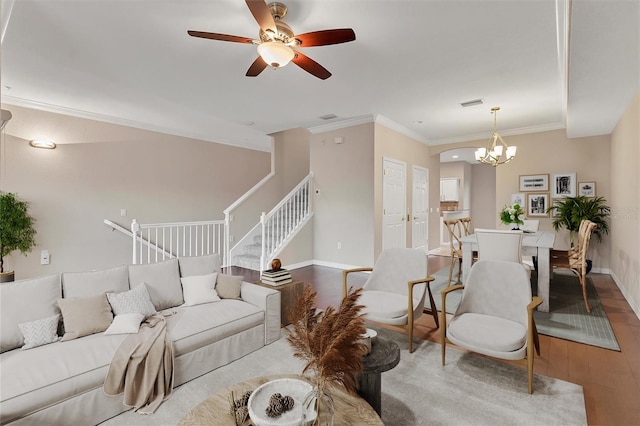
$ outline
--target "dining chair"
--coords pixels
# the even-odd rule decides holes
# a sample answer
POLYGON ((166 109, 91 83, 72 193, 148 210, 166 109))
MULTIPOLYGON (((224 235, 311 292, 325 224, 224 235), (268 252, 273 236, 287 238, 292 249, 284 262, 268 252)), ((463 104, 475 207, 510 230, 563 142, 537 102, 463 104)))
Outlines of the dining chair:
POLYGON ((537 232, 539 229, 539 225, 540 221, 535 219, 525 219, 523 222, 522 230, 526 232, 537 232))
POLYGON ((470 235, 474 233, 472 223, 472 218, 470 217, 462 217, 464 218, 459 218, 459 225, 461 228, 460 230, 462 235, 466 236, 470 235))
POLYGON ((478 228, 475 233, 477 238, 478 246, 478 260, 499 260, 518 263, 526 270, 529 279, 531 275, 530 267, 522 262, 521 249, 522 245, 523 231, 508 230, 482 229, 478 228))
POLYGON ((447 219, 443 221, 448 231, 451 255, 450 267, 448 281, 448 285, 450 285, 455 264, 457 260, 459 267, 457 282, 460 282, 462 263, 462 243, 461 239, 464 233, 459 219, 447 219))
POLYGON ((358 303, 364 306, 363 313, 367 320, 399 327, 407 330, 409 345, 409 352, 413 352, 413 333, 414 321, 420 317, 424 311, 425 298, 428 293, 431 308, 430 312, 434 319, 437 328, 439 323, 436 305, 429 284, 435 278, 427 275, 427 255, 423 250, 408 248, 390 248, 383 251, 378 258, 373 268, 366 267, 343 270, 343 297, 347 296, 348 274, 355 272, 372 271, 364 285, 358 303))
MULTIPOLYGON (((441 292, 442 301, 441 336, 442 366, 445 365, 447 345, 452 345, 491 357, 516 361, 527 365, 528 385, 528 393, 533 393, 533 376, 534 348, 540 356, 539 341, 533 315, 534 309, 542 303, 542 298, 532 295, 530 283, 523 268, 514 262, 495 260, 479 260, 472 266, 464 286, 457 285, 446 288, 441 292), (447 323, 446 298, 453 291, 462 291, 462 297, 454 314, 447 323)), ((487 374, 492 374, 493 370, 488 369, 487 374)))
POLYGON ((577 244, 573 247, 566 251, 556 250, 551 250, 550 255, 550 262, 552 269, 569 269, 578 276, 579 282, 582 288, 584 302, 587 312, 591 314, 591 309, 588 301, 586 283, 587 265, 586 258, 591 236, 597 225, 589 220, 583 220, 580 225, 577 244))

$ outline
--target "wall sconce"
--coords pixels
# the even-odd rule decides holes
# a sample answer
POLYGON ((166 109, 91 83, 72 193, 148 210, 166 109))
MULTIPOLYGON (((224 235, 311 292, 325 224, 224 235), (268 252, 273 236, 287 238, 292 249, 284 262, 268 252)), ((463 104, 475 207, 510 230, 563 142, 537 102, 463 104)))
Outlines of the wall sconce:
POLYGON ((30 146, 35 148, 50 149, 54 149, 56 148, 56 144, 52 141, 46 140, 31 140, 29 143, 30 146))

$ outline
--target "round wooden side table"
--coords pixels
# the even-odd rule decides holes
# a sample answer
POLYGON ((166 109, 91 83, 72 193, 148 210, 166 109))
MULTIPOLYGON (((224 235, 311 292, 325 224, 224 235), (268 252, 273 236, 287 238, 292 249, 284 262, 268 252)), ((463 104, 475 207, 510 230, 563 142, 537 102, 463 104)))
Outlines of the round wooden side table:
MULTIPOLYGON (((211 396, 190 411, 180 422, 179 426, 199 426, 203 425, 230 426, 236 426, 235 420, 230 411, 229 396, 230 391, 240 394, 248 390, 252 390, 269 381, 281 378, 295 378, 308 381, 305 377, 297 375, 272 375, 274 376, 257 377, 231 386, 211 396)), ((334 425, 385 425, 366 400, 356 395, 349 395, 344 391, 332 386, 329 391, 334 401, 334 425)))
POLYGON ((400 360, 400 349, 397 343, 391 340, 385 339, 377 336, 372 342, 372 348, 370 353, 363 358, 363 372, 358 375, 359 394, 374 408, 378 415, 381 415, 381 373, 389 370, 397 366, 400 360))

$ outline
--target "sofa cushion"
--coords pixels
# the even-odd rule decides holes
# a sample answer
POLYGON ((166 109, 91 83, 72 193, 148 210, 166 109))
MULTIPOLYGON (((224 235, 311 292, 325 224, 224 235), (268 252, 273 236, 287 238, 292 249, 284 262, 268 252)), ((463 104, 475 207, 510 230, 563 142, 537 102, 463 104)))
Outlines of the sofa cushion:
POLYGON ((107 297, 113 311, 116 316, 124 314, 137 313, 142 314, 144 318, 158 313, 151 302, 149 293, 146 284, 142 284, 128 291, 120 293, 107 293, 107 297))
POLYGON ((60 339, 57 333, 60 317, 59 313, 54 316, 42 319, 19 324, 20 331, 23 335, 25 344, 21 348, 21 350, 30 349, 55 342, 60 339))
POLYGON ((104 333, 105 335, 116 334, 133 334, 138 333, 141 324, 145 317, 141 314, 137 313, 127 313, 125 314, 116 315, 111 325, 107 329, 104 333))
POLYGON ((100 333, 64 342, 58 342, 25 351, 15 350, 0 354, 0 362, 2 366, 2 379, 0 383, 0 393, 2 400, 2 424, 49 406, 68 400, 82 393, 101 388, 113 355, 127 335, 116 335, 106 336, 100 333))
POLYGON ((217 273, 202 275, 195 275, 181 278, 184 300, 185 301, 184 306, 192 306, 205 303, 209 303, 219 301, 220 299, 215 289, 217 273))
POLYGON ((185 277, 195 275, 204 275, 221 271, 221 260, 219 254, 212 254, 210 255, 187 257, 180 257, 179 260, 180 276, 185 277))
POLYGON ((19 328, 19 324, 50 317, 60 313, 56 300, 61 297, 60 275, 56 274, 40 278, 21 280, 9 283, 1 283, 0 288, 0 353, 23 346, 24 338, 19 328))
POLYGON ((177 357, 256 326, 264 323, 265 314, 263 310, 256 306, 240 300, 224 299, 218 302, 186 307, 176 307, 177 315, 168 318, 169 322, 177 321, 177 323, 168 327, 170 337, 174 344, 175 356, 177 357))
POLYGON ((81 298, 109 292, 113 292, 117 293, 129 290, 128 269, 126 265, 116 267, 99 271, 63 273, 62 277, 63 298, 81 298))
POLYGON ((108 328, 113 319, 111 308, 107 300, 106 294, 101 294, 85 298, 61 299, 57 299, 62 313, 65 333, 60 341, 66 341, 104 331, 108 328))
POLYGON ((215 288, 220 298, 229 298, 236 299, 240 298, 241 292, 241 287, 244 276, 237 276, 222 274, 218 274, 215 288))
POLYGON ((178 259, 172 259, 167 261, 141 265, 129 265, 129 280, 131 289, 144 283, 146 284, 152 302, 156 310, 162 310, 180 305, 184 303, 180 279, 178 259))

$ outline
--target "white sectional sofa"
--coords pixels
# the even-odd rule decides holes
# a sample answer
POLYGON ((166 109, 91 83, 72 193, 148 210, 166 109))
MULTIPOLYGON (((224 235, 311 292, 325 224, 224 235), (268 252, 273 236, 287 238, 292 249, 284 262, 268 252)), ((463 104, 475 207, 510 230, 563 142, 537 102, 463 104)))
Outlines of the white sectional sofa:
POLYGON ((123 293, 144 283, 157 312, 169 308, 175 314, 166 320, 175 322, 168 332, 174 346, 174 387, 182 384, 271 343, 280 337, 280 292, 224 276, 240 286, 240 298, 227 298, 211 303, 184 306, 181 278, 204 276, 217 271, 220 283, 220 261, 218 255, 197 257, 187 257, 146 265, 126 265, 102 271, 67 273, 3 284, 0 288, 1 343, 0 366, 0 422, 4 424, 89 425, 96 424, 127 410, 121 396, 107 396, 102 388, 113 354, 128 334, 106 335, 100 332, 65 341, 58 341, 29 349, 21 349, 25 342, 19 325, 61 314, 58 299, 80 301, 109 292, 123 293))

